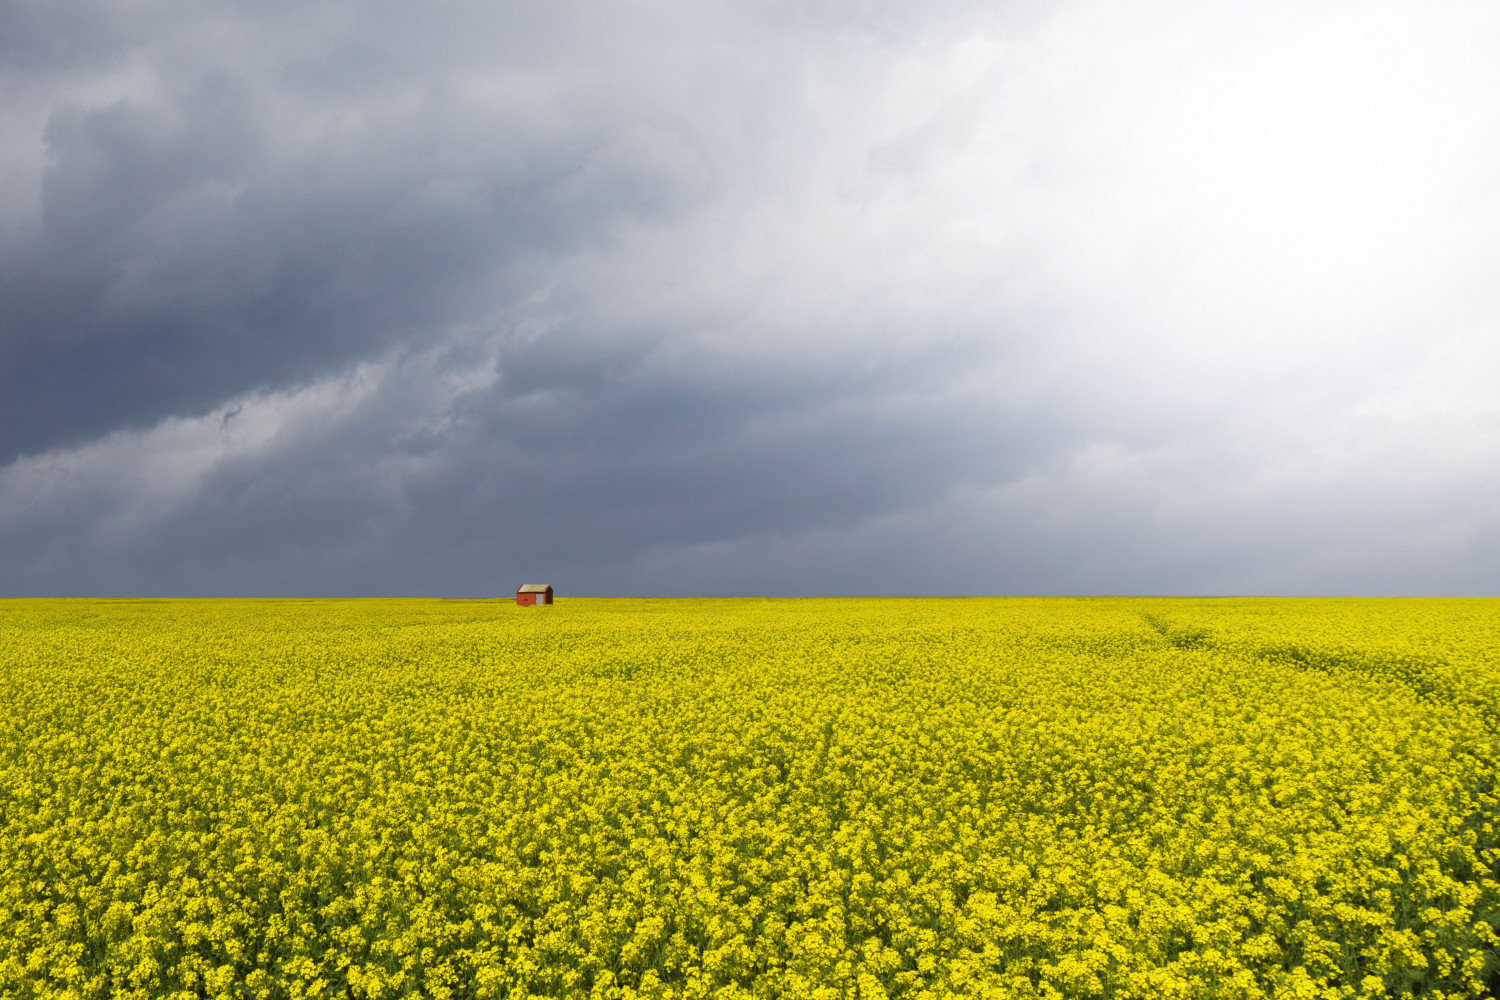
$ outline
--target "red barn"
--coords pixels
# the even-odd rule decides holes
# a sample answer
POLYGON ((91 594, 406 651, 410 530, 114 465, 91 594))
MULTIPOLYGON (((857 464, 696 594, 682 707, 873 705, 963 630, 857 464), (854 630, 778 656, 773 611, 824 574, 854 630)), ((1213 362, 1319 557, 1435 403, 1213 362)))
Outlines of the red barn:
POLYGON ((516 604, 524 606, 549 605, 554 601, 553 589, 550 585, 542 584, 522 584, 517 588, 516 597, 516 604))

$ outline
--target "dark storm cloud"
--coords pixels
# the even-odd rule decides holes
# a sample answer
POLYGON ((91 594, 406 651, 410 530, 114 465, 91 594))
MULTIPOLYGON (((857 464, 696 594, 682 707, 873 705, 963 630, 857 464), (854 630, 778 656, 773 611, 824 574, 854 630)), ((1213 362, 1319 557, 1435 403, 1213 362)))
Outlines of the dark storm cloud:
MULTIPOLYGON (((563 253, 606 235, 621 218, 669 214, 701 193, 706 183, 693 154, 669 133, 645 134, 599 86, 565 80, 555 90, 486 107, 447 86, 441 67, 385 62, 363 69, 320 102, 316 67, 294 62, 292 84, 245 69, 225 73, 201 53, 194 67, 164 72, 152 98, 129 96, 93 106, 61 101, 46 116, 47 165, 33 237, 6 247, 0 269, 0 460, 181 413, 203 412, 234 393, 304 380, 500 309, 514 293, 509 267, 519 256, 563 253)), ((399 22, 369 42, 371 60, 393 49, 399 22)), ((334 52, 332 73, 358 62, 353 54, 334 52)))
MULTIPOLYGON (((747 382, 728 366, 662 370, 644 349, 586 366, 545 340, 501 355, 494 383, 480 347, 462 341, 393 358, 364 382, 334 382, 324 389, 326 420, 292 420, 264 446, 245 448, 217 461, 182 493, 140 482, 112 507, 87 487, 70 495, 99 505, 89 510, 37 502, 27 518, 0 525, 0 534, 17 536, 8 549, 13 580, 67 575, 63 564, 80 553, 24 543, 24 538, 58 538, 72 524, 117 523, 78 545, 82 551, 109 551, 109 573, 93 575, 94 593, 138 593, 133 581, 153 579, 169 593, 481 594, 493 593, 500 573, 562 574, 580 582, 651 547, 693 545, 772 532, 806 533, 924 503, 956 482, 1009 476, 1056 443, 1056 429, 1029 425, 1026 415, 979 408, 967 424, 955 424, 952 404, 899 369, 874 369, 851 384, 841 375, 787 371, 780 380, 747 382), (455 373, 466 373, 472 384, 451 388, 455 373)), ((182 460, 256 415, 234 410, 198 422, 178 452, 182 460)), ((276 402, 248 403, 275 415, 276 402)))

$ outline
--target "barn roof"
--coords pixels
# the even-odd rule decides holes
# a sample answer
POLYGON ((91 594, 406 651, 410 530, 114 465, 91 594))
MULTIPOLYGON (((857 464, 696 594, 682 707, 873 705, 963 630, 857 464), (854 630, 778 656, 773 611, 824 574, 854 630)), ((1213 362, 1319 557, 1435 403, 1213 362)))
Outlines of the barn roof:
POLYGON ((517 588, 517 593, 543 593, 550 589, 550 585, 544 584, 523 584, 517 588))

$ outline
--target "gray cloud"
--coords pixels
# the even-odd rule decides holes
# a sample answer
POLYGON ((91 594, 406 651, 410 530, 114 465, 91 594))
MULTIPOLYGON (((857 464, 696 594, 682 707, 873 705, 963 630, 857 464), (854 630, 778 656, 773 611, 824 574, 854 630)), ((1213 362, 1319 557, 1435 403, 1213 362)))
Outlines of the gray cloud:
MULTIPOLYGON (((172 413, 202 412, 233 393, 311 378, 459 323, 487 320, 517 294, 512 268, 602 240, 624 220, 669 218, 712 188, 714 133, 680 95, 705 57, 670 39, 650 51, 633 49, 647 26, 590 17, 588 33, 568 34, 568 14, 462 5, 415 12, 396 4, 383 11, 328 3, 304 10, 242 9, 217 21, 188 9, 158 11, 159 37, 124 31, 111 48, 109 34, 125 14, 97 9, 48 26, 39 11, 21 19, 28 36, 46 36, 59 51, 83 50, 65 72, 122 66, 119 97, 73 98, 65 80, 30 96, 45 109, 45 163, 28 238, 7 244, 0 265, 0 316, 4 316, 0 459, 86 439, 118 425, 143 426, 172 413)), ((110 90, 108 72, 92 83, 110 90)))
POLYGON ((1500 156, 1500 79, 1475 41, 1496 18, 1487 8, 1264 4, 1207 13, 1189 5, 758 7, 267 4, 206 11, 165 3, 0 7, 0 167, 17 180, 0 198, 0 594, 477 594, 540 576, 572 593, 1075 592, 1495 592, 1500 429, 1491 388, 1500 372, 1500 306, 1491 290, 1500 204, 1481 164, 1500 156))

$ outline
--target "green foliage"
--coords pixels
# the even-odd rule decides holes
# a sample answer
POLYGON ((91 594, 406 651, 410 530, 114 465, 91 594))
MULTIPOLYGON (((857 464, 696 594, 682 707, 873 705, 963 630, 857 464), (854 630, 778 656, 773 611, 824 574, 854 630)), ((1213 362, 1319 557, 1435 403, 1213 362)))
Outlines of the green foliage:
POLYGON ((1500 602, 1053 599, 637 601, 567 599, 541 610, 501 602, 17 601, 0 603, 0 992, 6 998, 850 998, 1183 998, 1481 996, 1497 972, 1500 602))

